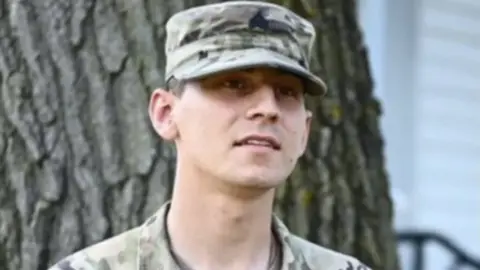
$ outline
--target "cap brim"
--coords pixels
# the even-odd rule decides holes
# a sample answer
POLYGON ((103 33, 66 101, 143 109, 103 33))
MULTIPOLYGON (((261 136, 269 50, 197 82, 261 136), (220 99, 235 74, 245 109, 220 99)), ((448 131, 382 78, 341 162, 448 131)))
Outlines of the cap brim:
POLYGON ((307 83, 306 92, 312 95, 324 95, 327 90, 325 82, 317 76, 316 76, 292 59, 273 51, 261 48, 253 48, 234 51, 222 52, 211 52, 204 58, 194 63, 185 63, 180 67, 176 69, 173 75, 178 79, 185 80, 198 79, 221 72, 233 70, 265 66, 282 69, 302 77, 307 83))

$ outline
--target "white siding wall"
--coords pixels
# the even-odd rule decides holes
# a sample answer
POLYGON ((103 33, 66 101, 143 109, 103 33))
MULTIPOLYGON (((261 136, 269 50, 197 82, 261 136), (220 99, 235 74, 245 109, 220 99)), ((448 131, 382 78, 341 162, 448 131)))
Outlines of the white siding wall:
MULTIPOLYGON (((361 18, 370 52, 373 71, 377 84, 376 91, 384 106, 385 114, 382 121, 386 142, 387 167, 392 183, 392 191, 397 199, 396 228, 412 227, 435 230, 453 239, 463 248, 480 258, 480 0, 361 0, 361 18)), ((429 270, 443 270, 451 260, 443 250, 432 247, 427 252, 429 270)))
MULTIPOLYGON (((452 238, 467 250, 480 257, 480 0, 423 0, 420 13, 418 31, 417 71, 418 75, 416 89, 418 93, 415 106, 416 124, 415 148, 417 153, 415 176, 415 213, 414 224, 420 228, 431 228, 441 232, 452 238)), ((427 254, 431 257, 445 257, 441 250, 431 248, 427 254)), ((436 260, 438 266, 429 269, 445 269, 440 266, 446 260, 436 260)))

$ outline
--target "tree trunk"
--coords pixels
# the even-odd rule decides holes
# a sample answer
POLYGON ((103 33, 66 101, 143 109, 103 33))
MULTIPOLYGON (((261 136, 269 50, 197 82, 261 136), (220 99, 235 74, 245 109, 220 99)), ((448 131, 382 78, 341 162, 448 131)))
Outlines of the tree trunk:
MULTIPOLYGON (((143 0, 5 0, 0 2, 0 69, 0 269, 42 270, 70 253, 138 225, 170 197, 176 155, 170 145, 161 142, 150 126, 147 113, 148 99, 152 89, 163 85, 165 22, 172 13, 191 6, 215 1, 195 0, 143 0)), ((398 270, 394 232, 392 228, 392 206, 384 167, 382 138, 378 126, 381 107, 372 95, 372 86, 365 48, 358 26, 353 0, 283 0, 283 5, 288 5, 312 20, 318 29, 318 54, 315 61, 316 70, 327 78, 330 90, 326 98, 308 101, 316 117, 308 151, 287 183, 279 189, 276 210, 294 232, 320 244, 355 256, 376 269, 398 270)))

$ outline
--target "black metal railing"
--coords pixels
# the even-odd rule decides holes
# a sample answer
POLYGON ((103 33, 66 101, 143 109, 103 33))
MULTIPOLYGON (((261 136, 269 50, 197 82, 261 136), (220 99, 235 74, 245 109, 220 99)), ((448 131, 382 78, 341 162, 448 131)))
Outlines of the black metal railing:
POLYGON ((408 244, 413 246, 414 254, 412 262, 412 267, 408 270, 425 270, 425 248, 430 244, 434 244, 439 245, 449 252, 453 255, 453 259, 452 266, 447 270, 457 270, 461 267, 470 267, 467 269, 476 269, 480 270, 480 259, 469 254, 458 246, 450 239, 438 233, 423 231, 402 231, 397 233, 397 239, 400 244, 408 244))

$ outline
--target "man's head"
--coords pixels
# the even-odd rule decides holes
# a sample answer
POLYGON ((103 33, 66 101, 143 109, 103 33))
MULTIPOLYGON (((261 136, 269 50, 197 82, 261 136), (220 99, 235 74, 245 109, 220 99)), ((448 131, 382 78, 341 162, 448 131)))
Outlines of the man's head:
POLYGON ((304 106, 305 95, 323 95, 326 90, 325 83, 309 71, 309 63, 315 36, 314 28, 310 23, 286 9, 275 5, 257 2, 239 1, 203 6, 177 13, 167 23, 166 55, 167 59, 166 73, 167 89, 158 89, 152 95, 149 111, 154 128, 163 139, 176 142, 180 166, 188 167, 228 182, 245 186, 274 187, 287 178, 305 149, 310 128, 311 114, 304 106))

